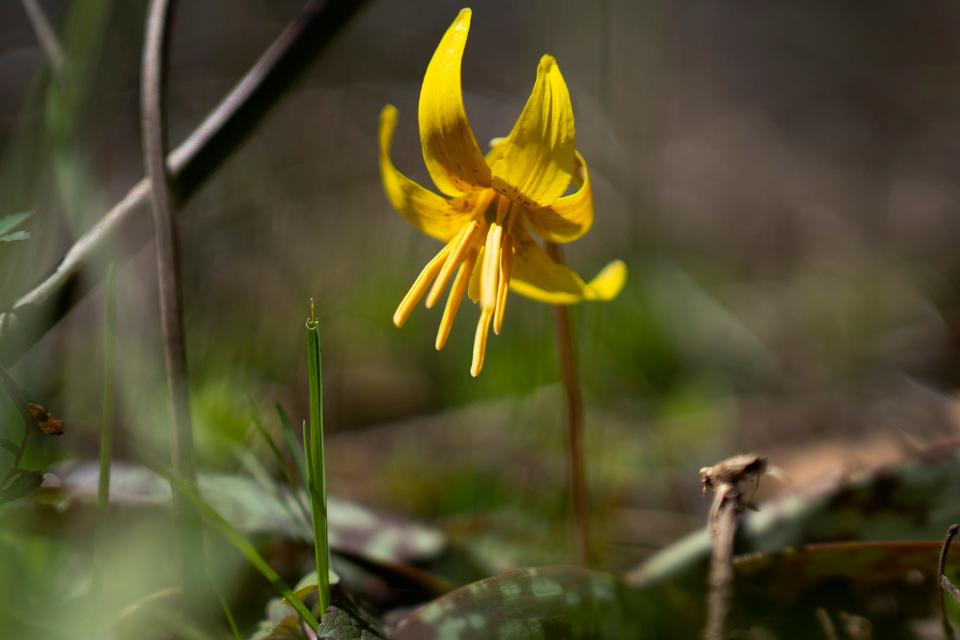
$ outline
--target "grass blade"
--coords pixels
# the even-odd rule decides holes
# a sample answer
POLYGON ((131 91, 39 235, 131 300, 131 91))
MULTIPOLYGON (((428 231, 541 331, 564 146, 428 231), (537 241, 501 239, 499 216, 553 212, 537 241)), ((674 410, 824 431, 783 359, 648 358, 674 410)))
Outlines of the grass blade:
POLYGON ((322 616, 330 602, 329 569, 330 563, 327 524, 327 507, 325 479, 322 402, 323 398, 322 381, 322 369, 318 323, 314 313, 313 302, 311 299, 311 315, 306 324, 307 332, 310 417, 309 429, 304 431, 304 442, 307 459, 308 491, 310 498, 313 529, 315 558, 318 583, 318 609, 322 616))
POLYGON ((305 486, 307 481, 307 475, 305 454, 305 450, 301 450, 294 433, 291 421, 279 401, 275 406, 276 410, 286 442, 296 465, 301 484, 305 486))
POLYGON ((273 586, 290 605, 315 632, 319 626, 318 621, 304 604, 295 595, 282 579, 248 541, 203 498, 194 486, 170 472, 157 471, 168 480, 173 488, 184 498, 211 524, 218 529, 221 533, 273 586))

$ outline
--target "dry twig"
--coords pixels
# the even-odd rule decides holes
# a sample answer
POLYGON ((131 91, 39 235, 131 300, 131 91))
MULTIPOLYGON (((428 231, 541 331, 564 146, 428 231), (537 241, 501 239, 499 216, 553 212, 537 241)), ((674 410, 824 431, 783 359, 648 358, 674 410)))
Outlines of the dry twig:
MULTIPOLYGON (((330 43, 339 30, 364 2, 360 0, 311 0, 296 18, 267 49, 250 70, 214 110, 167 158, 167 165, 179 198, 187 198, 229 157, 321 49, 330 43)), ((103 274, 95 266, 109 264, 113 258, 126 259, 133 256, 152 235, 144 217, 151 190, 146 178, 136 183, 122 199, 72 245, 54 271, 35 287, 17 300, 9 310, 0 314, 0 364, 10 366, 60 320, 103 274), (118 241, 121 237, 129 239, 122 246, 118 241)))
POLYGON ((723 638, 732 595, 733 570, 732 559, 734 538, 739 515, 743 510, 754 507, 743 499, 740 484, 747 480, 758 480, 767 470, 767 459, 751 454, 742 454, 727 459, 711 467, 701 468, 700 475, 704 493, 708 488, 713 490, 714 496, 708 519, 708 530, 712 544, 712 553, 708 581, 709 587, 707 621, 703 636, 707 640, 719 640, 723 638))

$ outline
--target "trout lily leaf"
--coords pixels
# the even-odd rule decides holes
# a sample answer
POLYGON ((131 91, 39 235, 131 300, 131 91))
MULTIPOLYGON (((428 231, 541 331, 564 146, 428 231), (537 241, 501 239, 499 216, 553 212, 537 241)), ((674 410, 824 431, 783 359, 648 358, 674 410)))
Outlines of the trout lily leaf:
POLYGON ((439 194, 418 184, 396 169, 389 155, 397 118, 397 109, 389 104, 381 111, 379 127, 380 174, 388 200, 401 215, 427 235, 444 243, 443 247, 423 269, 393 315, 393 323, 400 328, 425 294, 427 309, 435 305, 449 285, 450 289, 434 346, 443 349, 465 294, 480 307, 470 374, 477 377, 483 367, 488 332, 501 333, 509 290, 548 304, 571 304, 586 300, 610 300, 620 292, 626 280, 626 266, 620 260, 609 263, 591 282, 584 282, 574 271, 553 259, 535 238, 552 243, 570 243, 586 234, 594 219, 591 185, 586 163, 576 148, 573 110, 567 86, 553 57, 545 54, 540 60, 533 90, 512 131, 504 138, 494 139, 486 156, 480 150, 465 112, 461 91, 461 63, 471 20, 471 10, 463 9, 446 32, 426 69, 419 100, 419 130, 424 161, 439 194))

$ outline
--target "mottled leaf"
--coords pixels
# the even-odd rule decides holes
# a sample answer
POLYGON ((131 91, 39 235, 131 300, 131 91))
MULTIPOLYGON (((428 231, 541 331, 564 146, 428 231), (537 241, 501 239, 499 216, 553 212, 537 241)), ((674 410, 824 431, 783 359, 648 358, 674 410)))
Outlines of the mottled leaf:
POLYGON ((34 214, 32 210, 23 212, 7 214, 0 218, 0 236, 4 236, 8 234, 34 214))
POLYGON ((13 242, 25 240, 30 238, 31 236, 30 232, 25 230, 21 230, 3 235, 0 235, 0 242, 13 242))
POLYGON ((774 587, 780 596, 791 597, 798 591, 809 588, 824 580, 842 579, 860 583, 874 583, 900 580, 910 572, 932 573, 936 570, 941 541, 896 541, 892 542, 858 542, 817 544, 788 549, 774 553, 752 554, 735 558, 734 562, 737 578, 774 587))
MULTIPOLYGON (((445 548, 445 537, 436 529, 397 517, 377 512, 352 502, 328 497, 329 540, 332 548, 387 562, 418 562, 437 557, 445 548)), ((198 479, 201 492, 208 502, 228 521, 239 530, 248 533, 279 535, 310 542, 312 533, 293 515, 296 504, 294 496, 283 486, 274 493, 266 490, 251 477, 220 474, 204 474, 198 479)), ((161 505, 170 502, 170 491, 168 483, 147 468, 115 461, 111 471, 111 502, 116 504, 161 505)), ((64 500, 75 499, 90 503, 95 502, 99 470, 96 462, 86 462, 59 468, 64 500)))
POLYGON ((317 635, 318 640, 383 640, 384 636, 369 624, 355 617, 348 612, 335 606, 331 606, 321 620, 317 635))
MULTIPOLYGON (((951 523, 960 520, 960 461, 954 449, 935 451, 900 464, 882 468, 836 484, 816 493, 805 495, 793 494, 783 499, 762 504, 758 512, 745 514, 737 534, 735 553, 739 554, 775 552, 808 544, 849 541, 938 540, 951 523)), ((700 581, 710 553, 710 544, 706 529, 701 529, 654 555, 642 565, 628 574, 628 582, 637 585, 649 585, 663 580, 684 577, 691 583, 700 581)))
POLYGON ((4 449, 9 452, 15 456, 19 453, 20 449, 19 445, 18 445, 11 440, 7 438, 0 438, 0 448, 4 449))
POLYGON ((611 639, 661 637, 647 622, 652 619, 651 602, 645 602, 642 594, 610 575, 573 567, 546 567, 515 570, 467 585, 429 603, 402 620, 390 637, 397 640, 485 640, 491 638, 526 640, 568 638, 611 639))
POLYGON ((12 478, 4 488, 0 489, 0 505, 9 502, 25 497, 33 492, 40 487, 43 481, 43 473, 38 471, 24 470, 17 470, 12 478))
MULTIPOLYGON (((386 637, 379 621, 362 609, 345 594, 343 590, 334 586, 332 590, 333 605, 328 608, 321 620, 316 634, 301 624, 291 607, 285 602, 279 599, 271 600, 267 608, 267 619, 260 624, 260 629, 250 640, 382 640, 386 637)), ((304 578, 304 582, 312 577, 314 591, 316 579, 314 573, 304 578)))
MULTIPOLYGON (((878 637, 893 638, 916 637, 912 631, 937 617, 936 599, 932 597, 931 586, 936 584, 937 561, 941 541, 857 542, 817 544, 771 553, 760 553, 734 558, 736 575, 731 623, 736 626, 756 625, 760 620, 772 638, 804 638, 823 637, 819 617, 827 615, 838 619, 865 616, 884 633, 878 637)), ((850 635, 845 637, 858 638, 870 636, 850 635)))

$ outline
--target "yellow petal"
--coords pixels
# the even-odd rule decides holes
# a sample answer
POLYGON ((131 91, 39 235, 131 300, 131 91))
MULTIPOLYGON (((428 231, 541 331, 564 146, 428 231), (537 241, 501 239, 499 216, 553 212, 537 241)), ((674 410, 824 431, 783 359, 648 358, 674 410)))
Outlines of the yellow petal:
POLYGON ((471 13, 469 9, 463 9, 442 38, 427 68, 419 98, 419 118, 420 136, 425 164, 436 186, 443 192, 451 196, 460 196, 491 184, 491 172, 481 153, 465 113, 461 89, 461 62, 470 25, 471 13))
POLYGON ((548 206, 561 197, 567 189, 575 169, 575 133, 573 112, 568 90, 554 58, 550 56, 543 56, 539 64, 536 82, 529 98, 515 126, 505 141, 494 148, 490 155, 493 160, 494 188, 530 209, 548 206))
POLYGON ((573 304, 584 300, 603 301, 609 300, 618 295, 625 283, 627 275, 626 265, 620 260, 610 262, 590 283, 585 283, 572 269, 557 263, 524 231, 515 229, 515 250, 512 267, 511 289, 520 295, 549 304, 573 304))
POLYGON ((532 229, 544 240, 557 243, 567 243, 578 239, 588 232, 594 220, 594 212, 591 186, 587 166, 582 156, 577 151, 576 156, 578 172, 582 172, 582 182, 575 193, 562 197, 548 207, 527 210, 526 215, 532 229))
POLYGON ((421 186, 396 169, 390 158, 390 151, 397 118, 397 109, 390 104, 383 108, 380 116, 379 147, 381 176, 384 190, 390 203, 401 215, 427 235, 446 242, 453 237, 469 222, 474 212, 474 198, 461 198, 448 200, 421 186))

